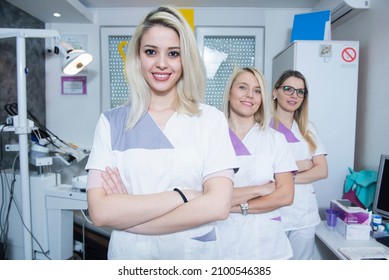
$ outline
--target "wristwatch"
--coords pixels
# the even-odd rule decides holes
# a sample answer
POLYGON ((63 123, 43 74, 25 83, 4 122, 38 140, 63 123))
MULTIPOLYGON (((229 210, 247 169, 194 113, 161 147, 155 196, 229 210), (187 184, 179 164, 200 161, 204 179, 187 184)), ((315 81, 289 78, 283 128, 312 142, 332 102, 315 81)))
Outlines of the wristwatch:
POLYGON ((248 213, 249 206, 247 202, 243 202, 245 203, 241 203, 240 206, 242 211, 242 215, 247 215, 248 213))

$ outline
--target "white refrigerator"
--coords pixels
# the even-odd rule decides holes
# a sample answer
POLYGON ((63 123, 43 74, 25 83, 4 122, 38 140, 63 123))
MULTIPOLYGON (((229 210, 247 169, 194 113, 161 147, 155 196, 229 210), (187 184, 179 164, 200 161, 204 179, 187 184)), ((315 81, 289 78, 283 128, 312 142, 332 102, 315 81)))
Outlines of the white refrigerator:
POLYGON ((329 172, 328 178, 314 183, 316 193, 321 214, 323 219, 323 209, 328 208, 331 200, 342 198, 345 178, 349 174, 348 167, 354 168, 354 159, 356 127, 358 80, 359 42, 355 41, 295 41, 273 58, 272 85, 284 70, 291 69, 298 70, 306 77, 309 91, 309 118, 316 126, 320 137, 326 149, 329 172))

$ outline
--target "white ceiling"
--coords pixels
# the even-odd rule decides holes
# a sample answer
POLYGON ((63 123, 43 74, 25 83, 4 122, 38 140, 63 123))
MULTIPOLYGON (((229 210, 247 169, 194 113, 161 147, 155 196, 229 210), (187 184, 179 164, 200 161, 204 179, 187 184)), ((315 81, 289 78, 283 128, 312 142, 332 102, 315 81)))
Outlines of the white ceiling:
POLYGON ((321 0, 6 0, 10 3, 31 15, 47 23, 93 23, 93 15, 90 9, 99 8, 138 7, 155 7, 164 4, 172 4, 178 7, 250 7, 273 8, 312 8, 321 0), (61 13, 61 18, 55 18, 52 14, 55 12, 61 13))

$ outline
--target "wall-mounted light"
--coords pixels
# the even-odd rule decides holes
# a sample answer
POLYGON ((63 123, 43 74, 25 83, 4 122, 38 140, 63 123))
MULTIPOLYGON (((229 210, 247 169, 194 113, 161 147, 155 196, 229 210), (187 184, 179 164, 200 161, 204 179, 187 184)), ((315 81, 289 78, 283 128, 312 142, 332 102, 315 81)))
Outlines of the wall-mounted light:
POLYGON ((93 59, 92 55, 80 49, 75 49, 69 44, 63 41, 60 41, 59 46, 58 45, 60 52, 64 55, 63 66, 63 72, 68 75, 74 75, 83 70, 93 59))

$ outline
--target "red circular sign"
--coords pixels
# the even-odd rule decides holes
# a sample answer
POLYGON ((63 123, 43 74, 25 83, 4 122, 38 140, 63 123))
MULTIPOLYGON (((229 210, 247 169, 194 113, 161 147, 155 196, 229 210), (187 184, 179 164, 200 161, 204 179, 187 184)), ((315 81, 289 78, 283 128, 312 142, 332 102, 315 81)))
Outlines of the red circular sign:
POLYGON ((357 55, 357 53, 355 49, 350 47, 346 47, 342 52, 342 59, 346 62, 352 62, 356 59, 357 55))

